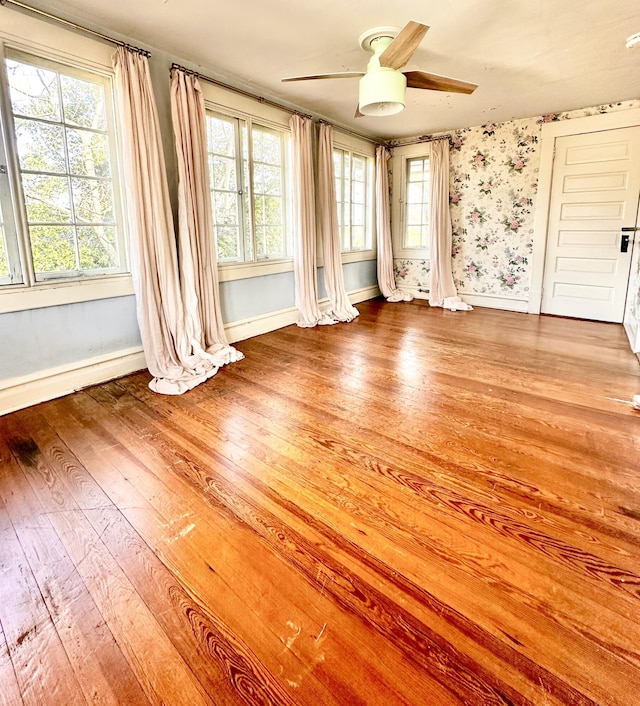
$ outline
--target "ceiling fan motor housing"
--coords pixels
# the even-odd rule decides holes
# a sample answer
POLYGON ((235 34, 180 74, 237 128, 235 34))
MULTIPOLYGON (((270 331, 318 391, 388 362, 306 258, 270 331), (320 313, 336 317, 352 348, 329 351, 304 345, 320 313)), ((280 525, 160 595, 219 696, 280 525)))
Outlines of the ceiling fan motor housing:
POLYGON ((362 114, 376 116, 396 114, 405 108, 405 97, 407 82, 406 76, 400 71, 384 67, 369 68, 365 76, 360 79, 359 88, 359 109, 362 114))

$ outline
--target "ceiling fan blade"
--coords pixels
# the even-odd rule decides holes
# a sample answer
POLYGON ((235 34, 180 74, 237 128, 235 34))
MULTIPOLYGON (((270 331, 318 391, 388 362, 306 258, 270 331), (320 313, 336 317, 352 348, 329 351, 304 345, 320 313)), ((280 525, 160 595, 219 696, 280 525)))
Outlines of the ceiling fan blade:
POLYGON ((457 93, 469 94, 473 93, 478 86, 476 84, 435 74, 419 71, 403 72, 407 79, 407 87, 457 93))
POLYGON ((282 78, 281 82, 287 82, 322 79, 349 78, 361 77, 365 75, 363 72, 339 72, 337 73, 330 73, 310 75, 282 78))
POLYGON ((429 28, 428 26, 414 21, 409 21, 402 29, 380 56, 379 60, 380 66, 395 69, 400 69, 408 62, 417 48, 429 28))

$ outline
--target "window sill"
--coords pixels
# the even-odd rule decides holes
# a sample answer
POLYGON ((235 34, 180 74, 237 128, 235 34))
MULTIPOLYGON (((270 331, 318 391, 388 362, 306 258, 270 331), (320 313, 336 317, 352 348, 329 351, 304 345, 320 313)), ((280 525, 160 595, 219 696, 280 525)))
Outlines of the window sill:
POLYGON ((21 285, 9 286, 0 288, 0 313, 6 313, 68 304, 130 295, 134 294, 132 276, 128 274, 97 279, 39 283, 31 287, 26 287, 21 285))
POLYGON ((430 260, 430 253, 429 249, 394 249, 393 256, 394 259, 419 260, 430 260))
POLYGON ((218 276, 219 282, 223 282, 257 277, 293 271, 293 260, 288 259, 286 260, 269 260, 247 263, 220 264, 218 268, 218 276))
POLYGON ((367 250, 355 251, 342 253, 342 264, 355 262, 366 261, 376 259, 376 252, 372 249, 367 250))

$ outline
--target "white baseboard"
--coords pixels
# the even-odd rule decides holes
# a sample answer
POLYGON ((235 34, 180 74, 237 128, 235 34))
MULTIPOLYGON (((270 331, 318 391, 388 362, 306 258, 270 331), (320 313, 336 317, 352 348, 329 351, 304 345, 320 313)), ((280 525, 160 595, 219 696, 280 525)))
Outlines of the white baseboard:
MULTIPOLYGON (((511 298, 498 295, 492 295, 469 293, 459 290, 458 294, 465 302, 474 306, 526 313, 528 309, 528 301, 515 298, 511 298)), ((416 285, 403 285, 398 287, 401 291, 411 294, 414 298, 428 300, 430 292, 419 289, 416 285)))
POLYGON ((225 332, 229 342, 233 343, 267 333, 296 323, 299 313, 296 307, 292 307, 249 318, 225 324, 225 332))
POLYGON ((136 347, 40 371, 24 376, 0 380, 0 415, 4 414, 68 394, 87 386, 104 382, 146 368, 147 364, 141 347, 136 347))
POLYGON ((419 299, 428 300, 429 296, 429 292, 418 288, 416 285, 410 285, 404 284, 398 287, 399 290, 405 293, 411 294, 415 299, 419 299))
MULTIPOLYGON (((229 342, 233 343, 270 332, 296 323, 300 314, 295 306, 285 309, 230 323, 225 325, 225 331, 229 342)), ((376 285, 349 292, 349 300, 354 304, 374 298, 380 295, 380 290, 376 285)), ((318 301, 321 311, 328 303, 328 299, 324 298, 318 301)))
POLYGON ((492 295, 468 293, 459 290, 458 294, 464 301, 474 306, 498 309, 523 313, 528 313, 528 300, 513 298, 497 295, 492 295))

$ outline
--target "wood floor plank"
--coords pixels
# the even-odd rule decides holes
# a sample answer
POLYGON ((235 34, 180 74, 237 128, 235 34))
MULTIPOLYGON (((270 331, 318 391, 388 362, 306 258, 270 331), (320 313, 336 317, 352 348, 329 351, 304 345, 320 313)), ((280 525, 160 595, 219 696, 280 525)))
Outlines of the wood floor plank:
POLYGON ((149 373, 134 374, 0 419, 0 677, 7 673, 9 686, 0 698, 24 706, 35 703, 274 704, 305 706, 469 705, 556 706, 631 706, 640 694, 640 415, 622 401, 640 392, 640 370, 620 326, 478 309, 468 314, 431 309, 423 302, 393 304, 373 300, 359 305, 360 317, 348 325, 302 329, 293 326, 238 344, 247 356, 185 395, 165 397, 148 390, 149 373), (21 637, 38 618, 40 641, 21 637))

